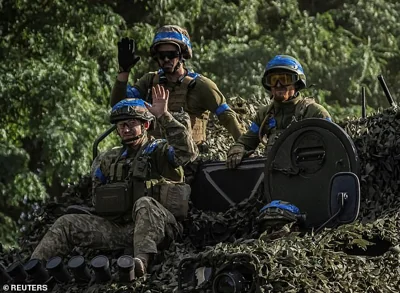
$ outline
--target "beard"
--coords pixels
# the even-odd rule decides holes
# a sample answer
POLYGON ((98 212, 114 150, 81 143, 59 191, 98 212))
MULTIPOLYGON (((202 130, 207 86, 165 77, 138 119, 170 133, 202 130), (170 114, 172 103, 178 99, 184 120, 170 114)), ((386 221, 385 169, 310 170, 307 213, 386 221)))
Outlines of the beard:
POLYGON ((177 71, 182 65, 183 64, 179 61, 175 62, 172 62, 168 61, 170 62, 166 62, 160 66, 164 72, 164 73, 171 74, 177 71))
POLYGON ((165 73, 173 73, 174 71, 174 67, 172 66, 173 67, 169 66, 166 66, 168 67, 163 66, 162 69, 164 72, 165 73))
POLYGON ((288 92, 278 92, 274 94, 274 99, 277 101, 281 102, 286 100, 289 99, 289 95, 288 92))
POLYGON ((279 102, 283 102, 289 100, 295 93, 294 87, 290 86, 289 87, 285 87, 277 88, 273 91, 273 99, 279 102))

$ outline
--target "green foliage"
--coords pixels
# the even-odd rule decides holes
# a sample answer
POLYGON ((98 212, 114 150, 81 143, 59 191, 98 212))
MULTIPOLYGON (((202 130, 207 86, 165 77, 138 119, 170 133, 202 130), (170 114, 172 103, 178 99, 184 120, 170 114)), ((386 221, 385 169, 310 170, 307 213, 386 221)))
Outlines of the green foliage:
MULTIPOLYGON (((107 114, 108 95, 113 81, 109 73, 115 74, 114 61, 116 54, 114 46, 109 45, 117 42, 117 33, 124 22, 107 7, 88 4, 84 1, 76 1, 72 4, 66 1, 51 1, 44 4, 40 1, 5 1, 1 16, 2 36, 0 45, 1 63, 0 69, 1 111, 0 123, 2 131, 2 136, 0 153, 1 165, 6 167, 0 175, 0 185, 1 195, 0 208, 10 232, 15 231, 12 220, 16 221, 21 213, 34 202, 41 202, 49 193, 52 197, 60 195, 65 185, 76 180, 80 174, 88 173, 91 160, 91 147, 95 137, 108 127, 107 114)), ((0 242, 9 243, 12 238, 8 233, 1 231, 0 242)))
MULTIPOLYGON (((297 0, 281 1, 263 1, 257 0, 235 1, 186 1, 183 8, 178 1, 163 1, 135 1, 146 6, 147 11, 153 9, 154 13, 149 13, 141 19, 146 19, 145 23, 133 23, 128 29, 141 44, 149 45, 152 36, 148 29, 153 25, 153 29, 167 23, 173 23, 185 26, 191 35, 194 49, 194 58, 189 63, 195 70, 213 79, 227 97, 236 96, 248 97, 266 95, 260 81, 266 62, 277 54, 291 54, 301 61, 307 76, 308 84, 317 84, 317 96, 324 95, 324 99, 328 104, 344 106, 360 103, 361 86, 367 86, 367 104, 373 108, 389 106, 376 79, 378 74, 383 74, 389 86, 394 86, 397 79, 399 51, 396 37, 399 27, 395 19, 399 18, 399 4, 395 1, 386 2, 381 0, 365 1, 333 1, 327 4, 313 2, 311 11, 301 10, 297 0)), ((157 68, 155 63, 142 64, 134 72, 134 80, 148 70, 157 68)), ((140 46, 142 52, 147 56, 146 46, 140 46)), ((396 97, 400 92, 395 88, 391 91, 396 97)))
MULTIPOLYGON (((0 214, 0 241, 9 244, 14 244, 16 239, 17 230, 15 221, 20 215, 23 210, 23 205, 30 204, 36 201, 42 200, 46 197, 46 193, 41 182, 37 175, 30 171, 28 167, 29 159, 27 152, 23 149, 7 143, 0 143, 0 165, 8 168, 1 168, 0 173, 0 205, 1 209, 0 214)), ((1 141, 7 141, 4 129, 1 133, 1 141)))
MULTIPOLYGON (((305 70, 308 84, 317 84, 307 92, 321 101, 336 121, 349 117, 360 116, 360 86, 366 86, 368 111, 389 106, 375 77, 382 72, 395 98, 400 92, 395 86, 400 74, 399 35, 400 4, 394 0, 309 1, 243 0, 189 0, 184 2, 176 0, 155 0, 113 1, 107 0, 77 1, 55 0, 46 1, 4 0, 0 2, 0 93, 1 165, 6 167, 0 172, 0 211, 11 230, 15 231, 15 222, 21 212, 34 202, 40 202, 47 196, 58 197, 68 182, 73 182, 90 169, 92 143, 95 137, 108 128, 108 99, 116 71, 116 43, 121 36, 136 38, 138 54, 143 58, 133 70, 132 79, 135 80, 148 71, 157 69, 157 64, 151 60, 148 51, 156 28, 166 24, 176 24, 187 28, 193 43, 194 58, 186 63, 194 70, 213 79, 227 97, 259 97, 262 101, 267 94, 260 82, 266 62, 277 54, 290 54, 299 59, 305 70)), ((1 230, 0 241, 10 243, 12 236, 1 230)), ((114 137, 101 145, 102 151, 118 141, 114 137)))

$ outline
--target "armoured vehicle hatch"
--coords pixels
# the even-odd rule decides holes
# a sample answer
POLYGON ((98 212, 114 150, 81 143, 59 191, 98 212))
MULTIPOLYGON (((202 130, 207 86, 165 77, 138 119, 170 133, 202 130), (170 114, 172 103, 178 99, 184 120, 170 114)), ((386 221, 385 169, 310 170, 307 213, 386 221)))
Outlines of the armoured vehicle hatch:
POLYGON ((273 200, 281 200, 289 202, 297 206, 301 212, 307 213, 306 226, 311 227, 319 226, 332 216, 331 199, 329 192, 331 188, 331 181, 334 175, 340 172, 351 172, 358 175, 359 169, 359 162, 356 149, 352 140, 338 125, 323 119, 312 118, 294 123, 285 130, 272 147, 267 159, 265 169, 265 199, 268 203, 273 200))

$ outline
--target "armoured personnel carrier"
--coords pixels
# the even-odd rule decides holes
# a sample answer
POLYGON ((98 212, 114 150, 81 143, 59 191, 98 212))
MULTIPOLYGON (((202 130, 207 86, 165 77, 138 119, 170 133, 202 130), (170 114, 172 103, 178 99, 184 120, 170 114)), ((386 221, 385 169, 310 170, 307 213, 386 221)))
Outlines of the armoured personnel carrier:
POLYGON ((134 280, 129 276, 130 257, 121 257, 129 251, 99 251, 75 249, 64 259, 56 256, 44 266, 27 261, 32 250, 56 217, 66 213, 79 212, 76 206, 90 206, 90 176, 83 177, 80 184, 70 187, 65 194, 64 202, 51 202, 35 212, 33 221, 27 222, 20 250, 3 253, 0 280, 1 286, 24 283, 29 284, 43 283, 54 292, 212 292, 216 293, 235 292, 400 292, 399 254, 400 228, 399 166, 396 161, 400 158, 400 113, 395 107, 369 117, 350 121, 337 125, 320 119, 308 119, 294 123, 279 137, 267 158, 261 157, 247 158, 237 170, 227 170, 224 162, 211 161, 199 164, 192 185, 192 206, 189 217, 184 221, 185 237, 173 245, 159 256, 147 277, 134 280))

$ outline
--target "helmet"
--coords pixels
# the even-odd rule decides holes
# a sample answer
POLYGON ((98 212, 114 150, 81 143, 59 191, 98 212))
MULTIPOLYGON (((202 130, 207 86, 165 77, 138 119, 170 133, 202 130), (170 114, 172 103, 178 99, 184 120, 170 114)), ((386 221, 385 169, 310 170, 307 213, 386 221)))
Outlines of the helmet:
POLYGON ((274 71, 288 71, 294 73, 298 75, 298 79, 295 84, 296 90, 300 90, 306 87, 306 77, 304 73, 303 69, 301 65, 294 57, 287 55, 277 55, 267 63, 265 71, 262 79, 262 83, 265 88, 270 91, 271 87, 266 83, 266 78, 268 74, 274 71))
POLYGON ((151 121, 155 120, 154 114, 153 116, 146 107, 145 103, 142 99, 128 98, 121 101, 114 105, 111 111, 110 120, 111 123, 114 124, 120 121, 128 119, 137 119, 145 121, 151 121))
POLYGON ((260 231, 266 230, 269 228, 273 228, 280 229, 283 225, 295 222, 300 225, 304 224, 305 218, 305 214, 300 212, 300 209, 296 206, 288 202, 279 200, 274 200, 266 205, 260 210, 260 214, 255 221, 258 223, 260 231))
POLYGON ((189 35, 187 30, 175 25, 165 25, 158 29, 154 37, 152 44, 150 48, 150 55, 154 58, 157 52, 156 49, 157 45, 162 44, 174 44, 179 47, 181 52, 184 59, 190 59, 192 56, 192 48, 189 35))

